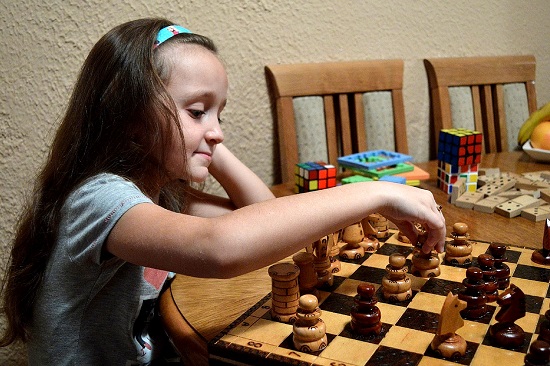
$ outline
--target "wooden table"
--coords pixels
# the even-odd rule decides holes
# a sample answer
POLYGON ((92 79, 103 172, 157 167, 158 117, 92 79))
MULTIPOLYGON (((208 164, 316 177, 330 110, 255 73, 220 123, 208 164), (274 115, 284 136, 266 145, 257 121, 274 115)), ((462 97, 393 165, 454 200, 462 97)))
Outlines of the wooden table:
MULTIPOLYGON (((232 322, 269 292, 271 282, 266 267, 248 274, 227 280, 193 278, 181 275, 177 275, 171 286, 161 297, 161 311, 165 326, 175 345, 191 364, 207 364, 206 343, 217 335, 232 322)), ((541 248, 544 226, 544 221, 535 223, 520 217, 510 219, 496 214, 490 214, 459 208, 449 203, 447 194, 437 188, 436 181, 437 161, 416 164, 430 173, 432 179, 421 183, 421 188, 428 189, 434 194, 436 201, 442 205, 447 224, 447 231, 450 235, 454 222, 466 222, 469 227, 469 232, 472 239, 500 242, 522 247, 541 248)), ((502 171, 520 173, 550 169, 549 165, 537 163, 520 151, 483 155, 481 167, 498 167, 502 171)), ((292 195, 292 187, 283 185, 273 187, 273 191, 277 196, 292 195)))

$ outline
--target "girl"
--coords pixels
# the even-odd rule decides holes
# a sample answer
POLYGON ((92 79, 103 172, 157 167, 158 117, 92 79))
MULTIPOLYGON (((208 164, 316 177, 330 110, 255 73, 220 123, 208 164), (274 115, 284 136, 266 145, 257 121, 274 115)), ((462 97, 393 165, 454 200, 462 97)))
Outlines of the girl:
POLYGON ((154 312, 156 300, 169 271, 200 277, 229 278, 269 265, 302 249, 305 245, 376 212, 393 221, 409 238, 416 239, 415 223, 420 223, 429 231, 423 250, 442 250, 445 236, 445 221, 429 191, 396 184, 377 182, 352 184, 321 191, 275 199, 270 190, 223 145, 220 116, 226 104, 228 83, 226 74, 212 41, 164 19, 142 19, 120 25, 101 38, 91 51, 83 66, 47 161, 37 180, 32 199, 22 216, 11 254, 11 262, 3 289, 7 328, 0 344, 5 346, 19 340, 28 342, 29 364, 146 364, 162 358, 164 340, 154 312), (226 190, 228 198, 214 197, 192 188, 192 183, 203 183, 210 173, 226 190))

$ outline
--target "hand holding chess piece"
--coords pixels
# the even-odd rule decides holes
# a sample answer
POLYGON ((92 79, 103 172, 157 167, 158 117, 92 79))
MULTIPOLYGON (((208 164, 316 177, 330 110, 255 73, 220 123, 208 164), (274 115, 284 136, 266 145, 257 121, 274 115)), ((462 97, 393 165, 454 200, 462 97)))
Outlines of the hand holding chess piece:
POLYGON ((307 294, 301 296, 299 300, 299 305, 296 314, 296 320, 293 326, 293 342, 296 349, 303 352, 311 353, 323 350, 327 346, 326 325, 320 317, 322 312, 318 306, 318 299, 313 295, 307 294))
POLYGON ((467 347, 467 344, 463 337, 455 332, 464 325, 464 321, 460 315, 460 311, 466 308, 466 304, 467 303, 457 298, 459 297, 449 292, 446 298, 442 308, 436 334, 431 343, 431 348, 445 358, 450 359, 465 355, 467 347))
POLYGON ((440 261, 438 253, 434 250, 428 253, 422 252, 422 247, 426 240, 428 233, 423 227, 417 226, 418 233, 419 231, 417 242, 413 251, 412 257, 411 262, 412 260, 411 272, 413 275, 425 278, 432 277, 436 277, 441 274, 440 265, 440 261))

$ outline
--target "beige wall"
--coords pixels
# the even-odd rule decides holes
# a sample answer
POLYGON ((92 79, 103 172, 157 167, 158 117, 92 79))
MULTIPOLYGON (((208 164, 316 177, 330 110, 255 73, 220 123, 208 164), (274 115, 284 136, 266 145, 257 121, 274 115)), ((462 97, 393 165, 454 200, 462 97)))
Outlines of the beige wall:
MULTIPOLYGON (((459 1, 453 0, 376 0, 338 1, 312 0, 301 2, 290 0, 203 1, 113 0, 61 1, 4 0, 0 5, 0 22, 2 34, 0 41, 0 210, 0 263, 4 268, 15 221, 24 195, 28 192, 32 178, 43 159, 81 63, 95 41, 106 31, 120 22, 145 16, 165 16, 215 40, 227 65, 230 81, 230 100, 223 116, 226 144, 269 184, 276 182, 276 140, 263 69, 264 65, 274 63, 316 62, 334 60, 401 58, 405 60, 405 88, 404 93, 410 151, 418 162, 428 159, 428 90, 422 59, 429 57, 519 54, 534 54, 537 59, 537 89, 539 106, 550 100, 550 8, 547 0, 520 1, 516 0, 459 1)), ((0 359, 16 363, 22 359, 20 349, 0 350, 0 359)))

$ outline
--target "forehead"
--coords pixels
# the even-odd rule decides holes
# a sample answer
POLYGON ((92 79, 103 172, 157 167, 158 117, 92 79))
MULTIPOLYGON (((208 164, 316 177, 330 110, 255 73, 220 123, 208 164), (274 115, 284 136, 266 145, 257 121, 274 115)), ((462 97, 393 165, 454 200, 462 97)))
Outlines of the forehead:
POLYGON ((211 51, 200 45, 183 43, 172 43, 162 50, 159 56, 163 59, 165 67, 163 80, 167 83, 173 81, 174 77, 186 77, 191 78, 201 76, 208 76, 208 74, 214 74, 218 76, 222 75, 226 78, 225 68, 218 56, 211 51))

